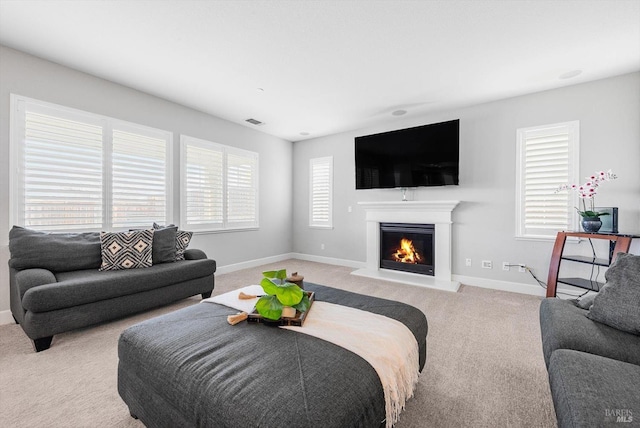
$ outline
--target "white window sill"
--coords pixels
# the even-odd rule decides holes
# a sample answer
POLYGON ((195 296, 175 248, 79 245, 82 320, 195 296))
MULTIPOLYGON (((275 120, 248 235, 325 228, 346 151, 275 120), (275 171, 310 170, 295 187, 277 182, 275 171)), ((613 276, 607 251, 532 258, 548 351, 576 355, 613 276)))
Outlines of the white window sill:
POLYGON ((556 236, 531 235, 529 236, 516 236, 515 239, 519 241, 533 241, 544 242, 555 241, 556 236))
MULTIPOLYGON (((517 236, 514 238, 518 241, 544 242, 555 242, 556 236, 517 236)), ((566 242, 569 243, 576 243, 580 242, 580 239, 575 237, 567 237, 566 242)))
MULTIPOLYGON (((246 227, 244 228, 239 228, 217 229, 195 230, 193 230, 194 235, 202 235, 233 232, 255 231, 259 230, 259 227, 246 227)), ((190 230, 187 226, 184 230, 190 230)))

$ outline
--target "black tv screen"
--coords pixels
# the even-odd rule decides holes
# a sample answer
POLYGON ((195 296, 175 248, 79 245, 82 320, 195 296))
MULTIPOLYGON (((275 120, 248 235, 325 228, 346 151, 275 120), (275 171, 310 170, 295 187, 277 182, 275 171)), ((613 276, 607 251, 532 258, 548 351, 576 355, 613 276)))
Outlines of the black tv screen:
POLYGON ((356 189, 393 188, 404 188, 430 186, 458 185, 459 173, 459 119, 445 122, 426 125, 377 134, 357 137, 355 139, 356 189))

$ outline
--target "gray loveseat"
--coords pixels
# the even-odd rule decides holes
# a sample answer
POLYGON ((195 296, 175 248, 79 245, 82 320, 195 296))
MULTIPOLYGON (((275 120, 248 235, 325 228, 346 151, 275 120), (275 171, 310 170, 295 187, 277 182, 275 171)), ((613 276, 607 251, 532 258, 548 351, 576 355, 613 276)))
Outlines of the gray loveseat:
POLYGON ((146 268, 98 271, 102 263, 100 236, 99 232, 79 233, 45 233, 14 226, 10 232, 10 304, 13 317, 32 341, 37 352, 48 349, 55 334, 118 318, 199 294, 206 298, 210 296, 214 287, 214 273, 216 269, 216 262, 207 258, 204 252, 193 248, 184 251, 184 260, 175 261, 175 229, 156 233, 153 239, 153 251, 154 265, 146 268), (173 248, 173 258, 171 262, 155 263, 157 254, 156 249, 162 250, 163 240, 173 248))
POLYGON ((607 282, 599 294, 578 300, 565 300, 549 298, 542 301, 540 309, 540 319, 544 357, 547 367, 552 395, 559 427, 616 426, 620 423, 637 423, 640 419, 640 256, 619 253, 617 260, 605 274, 607 282))

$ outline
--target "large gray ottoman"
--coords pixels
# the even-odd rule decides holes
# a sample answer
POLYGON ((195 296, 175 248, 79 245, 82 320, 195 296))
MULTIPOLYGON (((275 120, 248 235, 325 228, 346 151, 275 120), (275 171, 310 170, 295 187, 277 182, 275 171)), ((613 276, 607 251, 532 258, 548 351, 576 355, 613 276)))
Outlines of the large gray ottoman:
MULTIPOLYGON (((384 426, 385 404, 383 389, 377 373, 364 359, 342 348, 314 337, 266 325, 241 323, 231 328, 225 319, 237 310, 216 304, 201 303, 133 326, 124 331, 119 342, 118 391, 132 414, 149 427, 273 427, 312 427, 335 428, 384 426)), ((425 366, 427 323, 425 315, 415 307, 398 302, 366 296, 305 282, 305 290, 316 292, 316 300, 344 305, 387 316, 405 324, 416 338, 420 350, 419 371, 425 366)))

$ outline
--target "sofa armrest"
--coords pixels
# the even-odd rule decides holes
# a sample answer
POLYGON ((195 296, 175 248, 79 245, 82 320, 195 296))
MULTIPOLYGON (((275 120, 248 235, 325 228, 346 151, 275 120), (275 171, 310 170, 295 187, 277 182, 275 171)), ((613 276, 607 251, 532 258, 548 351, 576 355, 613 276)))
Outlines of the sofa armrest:
POLYGON ((13 279, 16 283, 11 285, 15 288, 21 300, 26 292, 31 288, 46 284, 56 283, 57 281, 53 273, 49 270, 37 268, 30 269, 25 269, 14 273, 13 279))
POLYGON ((192 260, 207 259, 207 257, 203 250, 196 249, 187 249, 184 254, 185 258, 185 260, 192 260))

